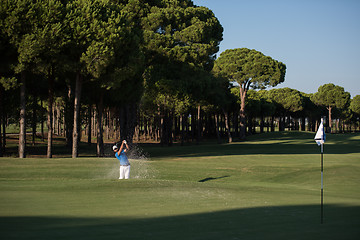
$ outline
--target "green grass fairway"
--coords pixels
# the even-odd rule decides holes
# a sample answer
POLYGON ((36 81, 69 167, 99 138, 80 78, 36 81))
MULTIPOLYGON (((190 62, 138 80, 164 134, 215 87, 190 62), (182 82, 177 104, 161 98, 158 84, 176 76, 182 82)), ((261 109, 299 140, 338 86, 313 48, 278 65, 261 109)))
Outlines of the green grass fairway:
POLYGON ((360 134, 328 135, 325 147, 324 164, 324 224, 320 224, 320 149, 313 140, 314 133, 285 132, 281 133, 268 133, 249 137, 247 141, 228 144, 204 143, 200 145, 165 147, 144 144, 137 147, 148 153, 149 158, 145 160, 132 160, 131 180, 118 180, 118 161, 114 158, 56 158, 52 159, 38 158, 0 158, 0 238, 5 240, 12 239, 170 239, 304 239, 360 239, 360 134))

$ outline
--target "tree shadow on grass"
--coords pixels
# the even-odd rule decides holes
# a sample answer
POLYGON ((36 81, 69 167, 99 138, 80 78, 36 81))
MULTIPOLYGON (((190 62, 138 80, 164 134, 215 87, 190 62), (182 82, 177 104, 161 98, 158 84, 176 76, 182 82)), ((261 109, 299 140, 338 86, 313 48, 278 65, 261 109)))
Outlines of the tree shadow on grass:
POLYGON ((328 240, 335 239, 360 239, 360 206, 324 205, 324 224, 320 224, 320 207, 313 205, 305 205, 303 206, 292 206, 264 207, 230 210, 225 211, 175 216, 148 218, 128 218, 120 217, 116 218, 96 217, 81 218, 73 217, 0 217, 0 239, 77 239, 91 240, 96 239, 204 239, 208 240, 215 239, 288 239, 324 239, 328 240))

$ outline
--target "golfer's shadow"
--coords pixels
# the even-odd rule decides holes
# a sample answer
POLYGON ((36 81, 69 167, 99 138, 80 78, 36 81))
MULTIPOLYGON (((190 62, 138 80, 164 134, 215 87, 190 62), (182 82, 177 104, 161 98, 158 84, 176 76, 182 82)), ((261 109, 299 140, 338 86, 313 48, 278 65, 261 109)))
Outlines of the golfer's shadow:
POLYGON ((229 177, 231 176, 223 176, 215 178, 211 177, 207 178, 197 181, 200 182, 204 182, 212 180, 215 180, 223 178, 229 177))

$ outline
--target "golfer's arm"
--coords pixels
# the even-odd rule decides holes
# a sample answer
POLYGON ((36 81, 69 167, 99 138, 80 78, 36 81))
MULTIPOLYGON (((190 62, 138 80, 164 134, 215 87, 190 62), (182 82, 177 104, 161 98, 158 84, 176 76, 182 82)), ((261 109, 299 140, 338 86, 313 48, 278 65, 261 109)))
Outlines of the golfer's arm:
POLYGON ((118 154, 119 156, 123 148, 124 143, 122 143, 120 148, 118 152, 118 154))

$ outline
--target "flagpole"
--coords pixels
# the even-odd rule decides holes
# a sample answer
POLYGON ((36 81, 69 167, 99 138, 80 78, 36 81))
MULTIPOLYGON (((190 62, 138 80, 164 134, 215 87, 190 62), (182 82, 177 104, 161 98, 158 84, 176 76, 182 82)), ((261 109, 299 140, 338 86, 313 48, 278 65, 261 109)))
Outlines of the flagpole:
POLYGON ((319 146, 321 146, 321 224, 323 224, 323 184, 323 157, 324 143, 326 138, 323 124, 324 120, 325 119, 321 118, 321 122, 314 139, 318 145, 319 146))
POLYGON ((324 145, 322 142, 321 147, 321 224, 323 224, 323 145, 324 145))

